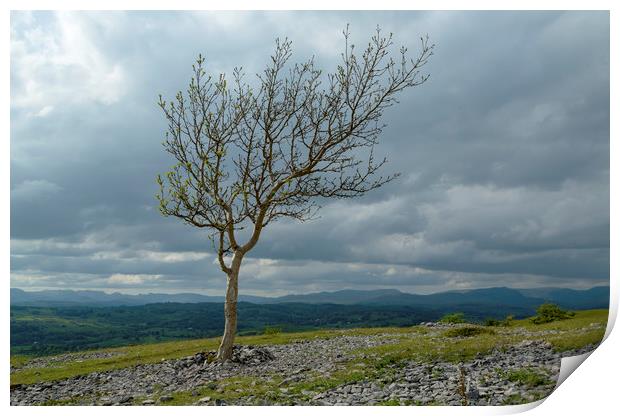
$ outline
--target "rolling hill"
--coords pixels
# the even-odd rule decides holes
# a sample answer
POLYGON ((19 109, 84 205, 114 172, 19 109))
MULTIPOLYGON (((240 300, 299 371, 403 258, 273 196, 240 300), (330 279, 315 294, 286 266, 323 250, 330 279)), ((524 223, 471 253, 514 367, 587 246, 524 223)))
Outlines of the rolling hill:
MULTIPOLYGON (((366 305, 443 306, 474 305, 519 307, 530 309, 544 302, 552 302, 566 308, 577 309, 606 308, 609 303, 609 286, 600 286, 585 290, 563 289, 558 288, 514 289, 502 287, 444 292, 426 295, 406 293, 395 289, 363 290, 343 290, 332 292, 324 292, 276 297, 267 297, 244 295, 239 295, 239 301, 257 304, 300 303, 313 304, 366 305)), ((35 292, 12 288, 10 301, 12 306, 90 306, 94 307, 125 306, 136 306, 157 303, 222 303, 225 299, 221 296, 209 296, 191 293, 167 294, 144 294, 132 295, 99 291, 48 290, 35 292)))

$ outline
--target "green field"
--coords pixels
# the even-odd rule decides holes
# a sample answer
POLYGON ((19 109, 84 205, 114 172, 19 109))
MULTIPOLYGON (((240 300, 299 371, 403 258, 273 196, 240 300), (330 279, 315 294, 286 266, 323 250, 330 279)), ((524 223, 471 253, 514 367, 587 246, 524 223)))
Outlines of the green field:
MULTIPOLYGON (((408 337, 402 336, 412 332, 426 333, 428 329, 420 326, 348 329, 339 330, 331 329, 292 333, 277 333, 266 335, 240 336, 236 339, 239 344, 251 344, 258 345, 287 343, 307 339, 337 337, 343 335, 368 334, 388 334, 396 339, 396 343, 358 350, 347 363, 347 367, 321 382, 327 386, 338 385, 359 377, 367 377, 391 364, 406 360, 426 362, 438 359, 453 362, 465 361, 480 353, 485 354, 493 349, 513 345, 524 340, 547 340, 558 351, 571 350, 598 343, 603 339, 608 314, 607 310, 577 311, 575 318, 538 325, 526 320, 515 320, 509 327, 478 327, 484 329, 469 337, 451 337, 446 334, 440 337, 408 337), (355 367, 361 362, 366 363, 362 372, 355 367)), ((112 357, 91 359, 67 360, 47 366, 22 368, 37 358, 18 355, 11 355, 11 366, 16 369, 11 375, 11 385, 26 384, 64 379, 96 371, 105 371, 188 356, 200 351, 213 350, 217 348, 219 337, 201 339, 147 344, 103 349, 98 351, 118 353, 112 357)), ((180 404, 184 400, 180 396, 170 404, 180 404)), ((297 386, 301 389, 309 386, 297 386)))
MULTIPOLYGON (((216 303, 160 303, 135 306, 98 307, 76 306, 54 307, 11 306, 10 316, 11 334, 11 353, 16 354, 37 356, 129 345, 215 337, 222 333, 224 328, 223 305, 216 303)), ((353 305, 288 303, 263 305, 241 302, 238 307, 239 318, 238 335, 255 335, 264 333, 268 327, 278 327, 284 332, 296 332, 331 328, 338 329, 366 327, 409 327, 421 322, 438 320, 444 313, 453 312, 455 307, 415 307, 403 305, 353 305)), ((514 307, 499 308, 486 305, 459 305, 460 310, 465 312, 467 319, 474 322, 483 322, 487 318, 502 318, 507 314, 524 317, 534 313, 534 308, 514 307)))

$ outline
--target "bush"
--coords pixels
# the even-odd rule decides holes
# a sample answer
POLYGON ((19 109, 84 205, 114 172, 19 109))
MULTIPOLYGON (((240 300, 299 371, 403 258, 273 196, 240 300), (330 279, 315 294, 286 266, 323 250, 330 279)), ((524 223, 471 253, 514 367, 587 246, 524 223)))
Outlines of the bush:
POLYGON ((264 335, 276 335, 281 333, 282 331, 282 327, 278 326, 266 326, 264 329, 264 335))
POLYGON ((483 334, 495 334, 494 331, 486 328, 474 326, 464 326, 466 327, 454 328, 450 329, 445 332, 445 336, 450 337, 470 337, 483 334))
POLYGON ((553 304, 549 303, 545 303, 540 306, 537 310, 537 316, 530 318, 530 321, 535 324, 540 324, 562 320, 573 318, 576 313, 560 309, 558 305, 553 304))
POLYGON ((453 313, 444 315, 438 322, 445 323, 455 324, 460 323, 465 323, 466 321, 464 318, 464 313, 458 312, 457 313, 453 313))
POLYGON ((514 319, 513 315, 509 315, 503 320, 498 320, 490 318, 486 319, 484 324, 485 326, 500 327, 507 327, 513 324, 513 319, 514 319))

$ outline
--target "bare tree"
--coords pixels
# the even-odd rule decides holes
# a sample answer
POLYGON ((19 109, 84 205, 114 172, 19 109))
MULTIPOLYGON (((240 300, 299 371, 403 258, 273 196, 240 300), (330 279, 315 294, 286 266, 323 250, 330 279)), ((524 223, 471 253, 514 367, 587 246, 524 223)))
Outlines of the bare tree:
POLYGON ((344 52, 335 72, 325 75, 315 67, 313 58, 304 63, 290 64, 292 42, 276 40, 275 51, 268 66, 258 77, 255 88, 246 82, 242 70, 235 67, 231 84, 221 75, 215 79, 205 74, 203 57, 199 56, 193 68, 193 77, 185 94, 180 91, 169 104, 160 97, 159 103, 169 124, 164 147, 178 162, 164 177, 158 175, 160 211, 166 216, 174 216, 195 227, 208 228, 222 271, 228 276, 225 303, 225 329, 218 352, 218 360, 231 358, 237 322, 238 275, 243 258, 257 244, 264 228, 274 221, 286 217, 303 221, 313 217, 318 209, 317 198, 349 198, 359 196, 392 180, 399 175, 378 176, 379 169, 386 163, 386 159, 376 160, 373 151, 384 125, 379 122, 383 111, 397 102, 396 95, 406 88, 421 85, 429 78, 420 71, 434 51, 427 38, 421 38, 421 49, 415 58, 409 59, 406 48, 402 47, 396 60, 389 56, 393 35, 384 36, 378 29, 360 56, 356 55, 347 28, 344 32, 344 52), (240 230, 246 228, 246 241, 240 241, 240 230))

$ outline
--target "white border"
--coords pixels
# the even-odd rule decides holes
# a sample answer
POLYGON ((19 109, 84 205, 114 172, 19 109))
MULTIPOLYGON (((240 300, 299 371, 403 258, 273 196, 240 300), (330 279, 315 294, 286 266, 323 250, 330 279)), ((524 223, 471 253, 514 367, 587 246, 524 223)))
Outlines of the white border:
MULTIPOLYGON (((350 408, 273 408, 261 407, 243 408, 239 407, 223 408, 174 408, 175 412, 201 415, 205 412, 221 414, 284 415, 293 412, 297 414, 335 413, 376 414, 378 412, 396 414, 468 414, 472 415, 491 414, 512 414, 531 409, 527 414, 538 415, 560 413, 564 415, 609 414, 610 410, 617 407, 617 377, 619 368, 617 354, 619 343, 617 331, 610 331, 616 318, 618 307, 618 280, 613 276, 610 283, 612 299, 610 306, 610 318, 605 341, 550 397, 537 405, 477 408, 413 407, 379 408, 362 407, 350 408)), ((74 0, 54 1, 31 0, 17 1, 9 0, 1 20, 4 31, 1 46, 5 62, 9 63, 9 10, 45 9, 74 10, 92 9, 97 10, 139 10, 166 10, 171 6, 179 10, 196 10, 200 9, 229 10, 259 9, 264 10, 314 9, 327 10, 357 9, 370 10, 403 9, 458 10, 516 10, 520 9, 535 10, 611 10, 611 74, 617 73, 618 61, 617 1, 591 0, 587 2, 533 1, 441 1, 422 1, 386 0, 370 3, 348 2, 333 0, 299 1, 295 2, 280 0, 254 2, 234 0, 212 4, 197 0, 178 0, 173 3, 156 0, 148 1, 92 0, 88 2, 74 0)), ((0 175, 5 190, 3 203, 0 207, 3 238, 1 243, 4 255, 1 259, 5 278, 3 333, 9 334, 8 306, 9 302, 9 228, 10 224, 9 203, 10 135, 9 96, 10 76, 8 65, 4 63, 2 70, 4 129, 4 149, 0 166, 0 175)), ((111 408, 57 408, 13 407, 8 410, 15 414, 55 414, 80 415, 87 411, 93 414, 107 414, 111 408)), ((617 106, 613 100, 619 96, 617 79, 611 78, 611 166, 618 166, 617 139, 617 106)), ((611 213, 618 212, 617 183, 617 171, 611 170, 611 213)), ((617 253, 618 223, 611 215, 611 253, 617 253)), ((3 404, 8 407, 9 399, 9 379, 6 375, 3 382, 3 404)), ((4 374, 9 374, 9 343, 5 340, 2 346, 5 352, 4 374)), ((118 407, 113 411, 123 413, 143 413, 145 408, 118 407)), ((171 409, 164 407, 150 407, 148 413, 154 415, 169 414, 171 409)), ((617 274, 617 258, 611 255, 611 275, 617 274)))

